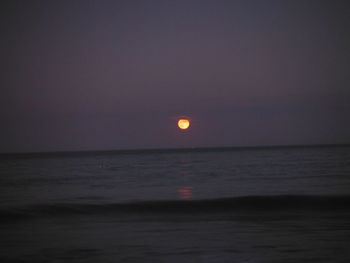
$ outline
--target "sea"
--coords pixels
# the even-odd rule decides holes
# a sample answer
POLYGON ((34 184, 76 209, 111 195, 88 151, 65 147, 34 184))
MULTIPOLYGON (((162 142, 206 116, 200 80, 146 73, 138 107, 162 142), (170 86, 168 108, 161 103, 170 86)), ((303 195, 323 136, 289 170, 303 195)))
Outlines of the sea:
POLYGON ((79 152, 0 154, 0 262, 147 262, 244 262, 248 263, 301 262, 350 262, 350 145, 345 145, 320 146, 180 149, 79 152))

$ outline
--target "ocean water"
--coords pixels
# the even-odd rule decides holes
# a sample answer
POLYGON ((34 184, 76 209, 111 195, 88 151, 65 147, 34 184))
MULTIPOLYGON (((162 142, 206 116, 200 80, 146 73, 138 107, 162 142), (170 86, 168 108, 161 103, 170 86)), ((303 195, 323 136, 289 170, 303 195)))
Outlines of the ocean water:
POLYGON ((350 262, 350 146, 324 146, 317 147, 226 148, 178 150, 34 154, 0 155, 0 262, 254 262, 350 262))

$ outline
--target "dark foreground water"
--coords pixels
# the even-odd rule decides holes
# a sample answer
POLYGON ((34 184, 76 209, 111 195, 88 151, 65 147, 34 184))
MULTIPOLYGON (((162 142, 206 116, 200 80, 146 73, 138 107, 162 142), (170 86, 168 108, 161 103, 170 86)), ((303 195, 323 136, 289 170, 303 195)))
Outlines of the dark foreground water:
POLYGON ((334 147, 313 147, 193 150, 183 151, 95 152, 85 153, 10 155, 0 156, 0 262, 345 262, 350 262, 350 147, 334 147))

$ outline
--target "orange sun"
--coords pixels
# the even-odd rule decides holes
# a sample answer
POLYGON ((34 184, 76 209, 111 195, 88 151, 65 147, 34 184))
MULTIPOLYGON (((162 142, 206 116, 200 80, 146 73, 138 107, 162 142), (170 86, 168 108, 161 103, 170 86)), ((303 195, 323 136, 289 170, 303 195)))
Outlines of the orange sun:
POLYGON ((179 119, 178 122, 178 127, 183 130, 184 130, 188 129, 190 125, 190 121, 187 119, 179 119))

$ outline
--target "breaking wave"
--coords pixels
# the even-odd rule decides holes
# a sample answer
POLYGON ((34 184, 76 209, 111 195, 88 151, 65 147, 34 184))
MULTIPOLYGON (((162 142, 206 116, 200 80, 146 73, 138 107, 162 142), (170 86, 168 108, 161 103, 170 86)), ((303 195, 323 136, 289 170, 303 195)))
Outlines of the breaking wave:
POLYGON ((10 221, 20 219, 35 217, 74 215, 98 215, 128 213, 143 214, 166 213, 184 213, 189 214, 210 213, 251 212, 267 212, 290 211, 339 210, 350 211, 350 195, 317 196, 305 195, 275 195, 273 196, 249 196, 226 198, 202 200, 168 200, 142 201, 125 203, 92 204, 70 203, 38 204, 19 207, 4 207, 0 209, 0 221, 10 221))

